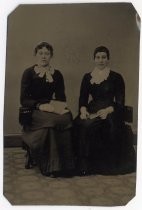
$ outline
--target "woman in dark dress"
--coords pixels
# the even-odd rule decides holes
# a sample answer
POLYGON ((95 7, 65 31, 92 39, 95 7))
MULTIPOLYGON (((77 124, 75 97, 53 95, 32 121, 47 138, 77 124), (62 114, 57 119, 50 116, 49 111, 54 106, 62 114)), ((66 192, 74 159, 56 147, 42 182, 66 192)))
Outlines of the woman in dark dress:
POLYGON ((78 165, 77 165, 80 175, 84 175, 88 173, 113 174, 125 173, 130 172, 135 170, 135 155, 132 143, 132 138, 128 137, 124 120, 125 87, 124 80, 120 74, 110 70, 109 65, 109 60, 110 56, 109 51, 106 47, 102 46, 96 48, 94 52, 95 67, 93 71, 85 74, 82 81, 80 90, 79 107, 79 116, 75 120, 76 139, 78 142, 77 149, 78 165), (93 99, 89 102, 89 96, 93 99))
POLYGON ((23 137, 24 146, 27 150, 27 156, 25 166, 26 168, 30 168, 37 164, 39 167, 43 175, 52 176, 52 177, 64 175, 71 174, 74 168, 74 163, 73 159, 72 148, 71 135, 70 130, 72 126, 72 117, 71 112, 67 109, 65 91, 64 82, 63 77, 60 71, 53 68, 50 64, 51 59, 53 55, 53 49, 51 45, 45 42, 42 42, 36 46, 35 51, 36 64, 29 68, 25 70, 22 77, 21 86, 21 94, 20 99, 22 107, 29 107, 32 111, 32 119, 31 123, 24 125, 23 133, 23 137))

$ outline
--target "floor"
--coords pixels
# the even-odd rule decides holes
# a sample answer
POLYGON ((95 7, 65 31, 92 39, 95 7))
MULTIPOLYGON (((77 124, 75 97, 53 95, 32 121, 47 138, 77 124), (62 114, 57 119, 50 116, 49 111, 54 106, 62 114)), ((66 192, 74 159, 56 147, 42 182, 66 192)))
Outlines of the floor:
POLYGON ((19 147, 14 148, 8 148, 4 149, 4 195, 9 201, 12 205, 67 205, 84 206, 118 206, 125 205, 135 196, 136 174, 132 173, 124 175, 110 176, 94 175, 82 177, 77 176, 70 178, 54 178, 46 177, 41 175, 37 168, 31 169, 28 170, 24 168, 25 152, 19 147))

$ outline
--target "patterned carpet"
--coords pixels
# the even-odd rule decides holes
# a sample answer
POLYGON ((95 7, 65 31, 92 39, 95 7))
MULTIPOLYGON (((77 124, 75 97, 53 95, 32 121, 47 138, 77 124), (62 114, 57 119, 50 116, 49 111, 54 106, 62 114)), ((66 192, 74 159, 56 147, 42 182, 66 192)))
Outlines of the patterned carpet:
POLYGON ((118 206, 125 205, 135 196, 136 174, 134 173, 124 175, 110 176, 94 175, 82 177, 76 176, 72 178, 55 178, 45 177, 41 175, 37 168, 27 170, 24 168, 25 152, 20 148, 5 148, 4 151, 4 195, 9 201, 12 205, 56 205, 95 206, 118 206))

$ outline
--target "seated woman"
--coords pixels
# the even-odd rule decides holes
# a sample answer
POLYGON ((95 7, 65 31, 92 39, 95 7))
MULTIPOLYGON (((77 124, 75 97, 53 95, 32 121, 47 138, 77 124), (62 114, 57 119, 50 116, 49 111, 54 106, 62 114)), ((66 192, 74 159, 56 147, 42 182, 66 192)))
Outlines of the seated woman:
POLYGON ((113 174, 125 173, 130 172, 135 170, 135 153, 133 147, 132 136, 128 136, 128 132, 124 120, 124 112, 125 90, 124 80, 120 74, 110 70, 109 65, 109 60, 110 56, 109 51, 106 47, 100 46, 95 49, 94 53, 95 67, 93 71, 85 74, 82 81, 80 90, 79 107, 79 116, 75 119, 76 141, 78 141, 76 148, 78 160, 77 166, 79 170, 79 175, 84 175, 88 173, 113 174), (93 97, 90 103, 89 101, 89 96, 93 97))
POLYGON ((70 129, 72 126, 72 116, 71 112, 67 109, 65 91, 64 82, 63 77, 60 71, 53 68, 50 64, 51 59, 53 55, 53 49, 51 45, 45 42, 42 42, 36 46, 34 52, 36 60, 36 64, 29 68, 24 71, 21 82, 21 94, 20 99, 22 107, 29 107, 32 111, 32 120, 25 125, 23 131, 23 138, 24 146, 27 150, 27 157, 25 167, 30 169, 37 163, 43 175, 52 176, 68 175, 72 172, 74 168, 74 164, 72 150, 72 146, 70 129))

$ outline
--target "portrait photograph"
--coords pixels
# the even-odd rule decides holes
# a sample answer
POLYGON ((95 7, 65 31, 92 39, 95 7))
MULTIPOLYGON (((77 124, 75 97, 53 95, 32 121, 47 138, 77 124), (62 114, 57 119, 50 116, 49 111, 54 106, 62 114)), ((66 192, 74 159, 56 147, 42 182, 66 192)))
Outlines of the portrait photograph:
POLYGON ((118 2, 46 3, 19 3, 6 17, 6 38, 4 91, 3 130, 3 197, 13 206, 45 206, 49 207, 60 206, 77 208, 82 207, 127 207, 136 198, 137 183, 138 159, 137 155, 139 146, 138 131, 138 120, 140 65, 140 30, 141 18, 133 3, 127 2, 118 2))

